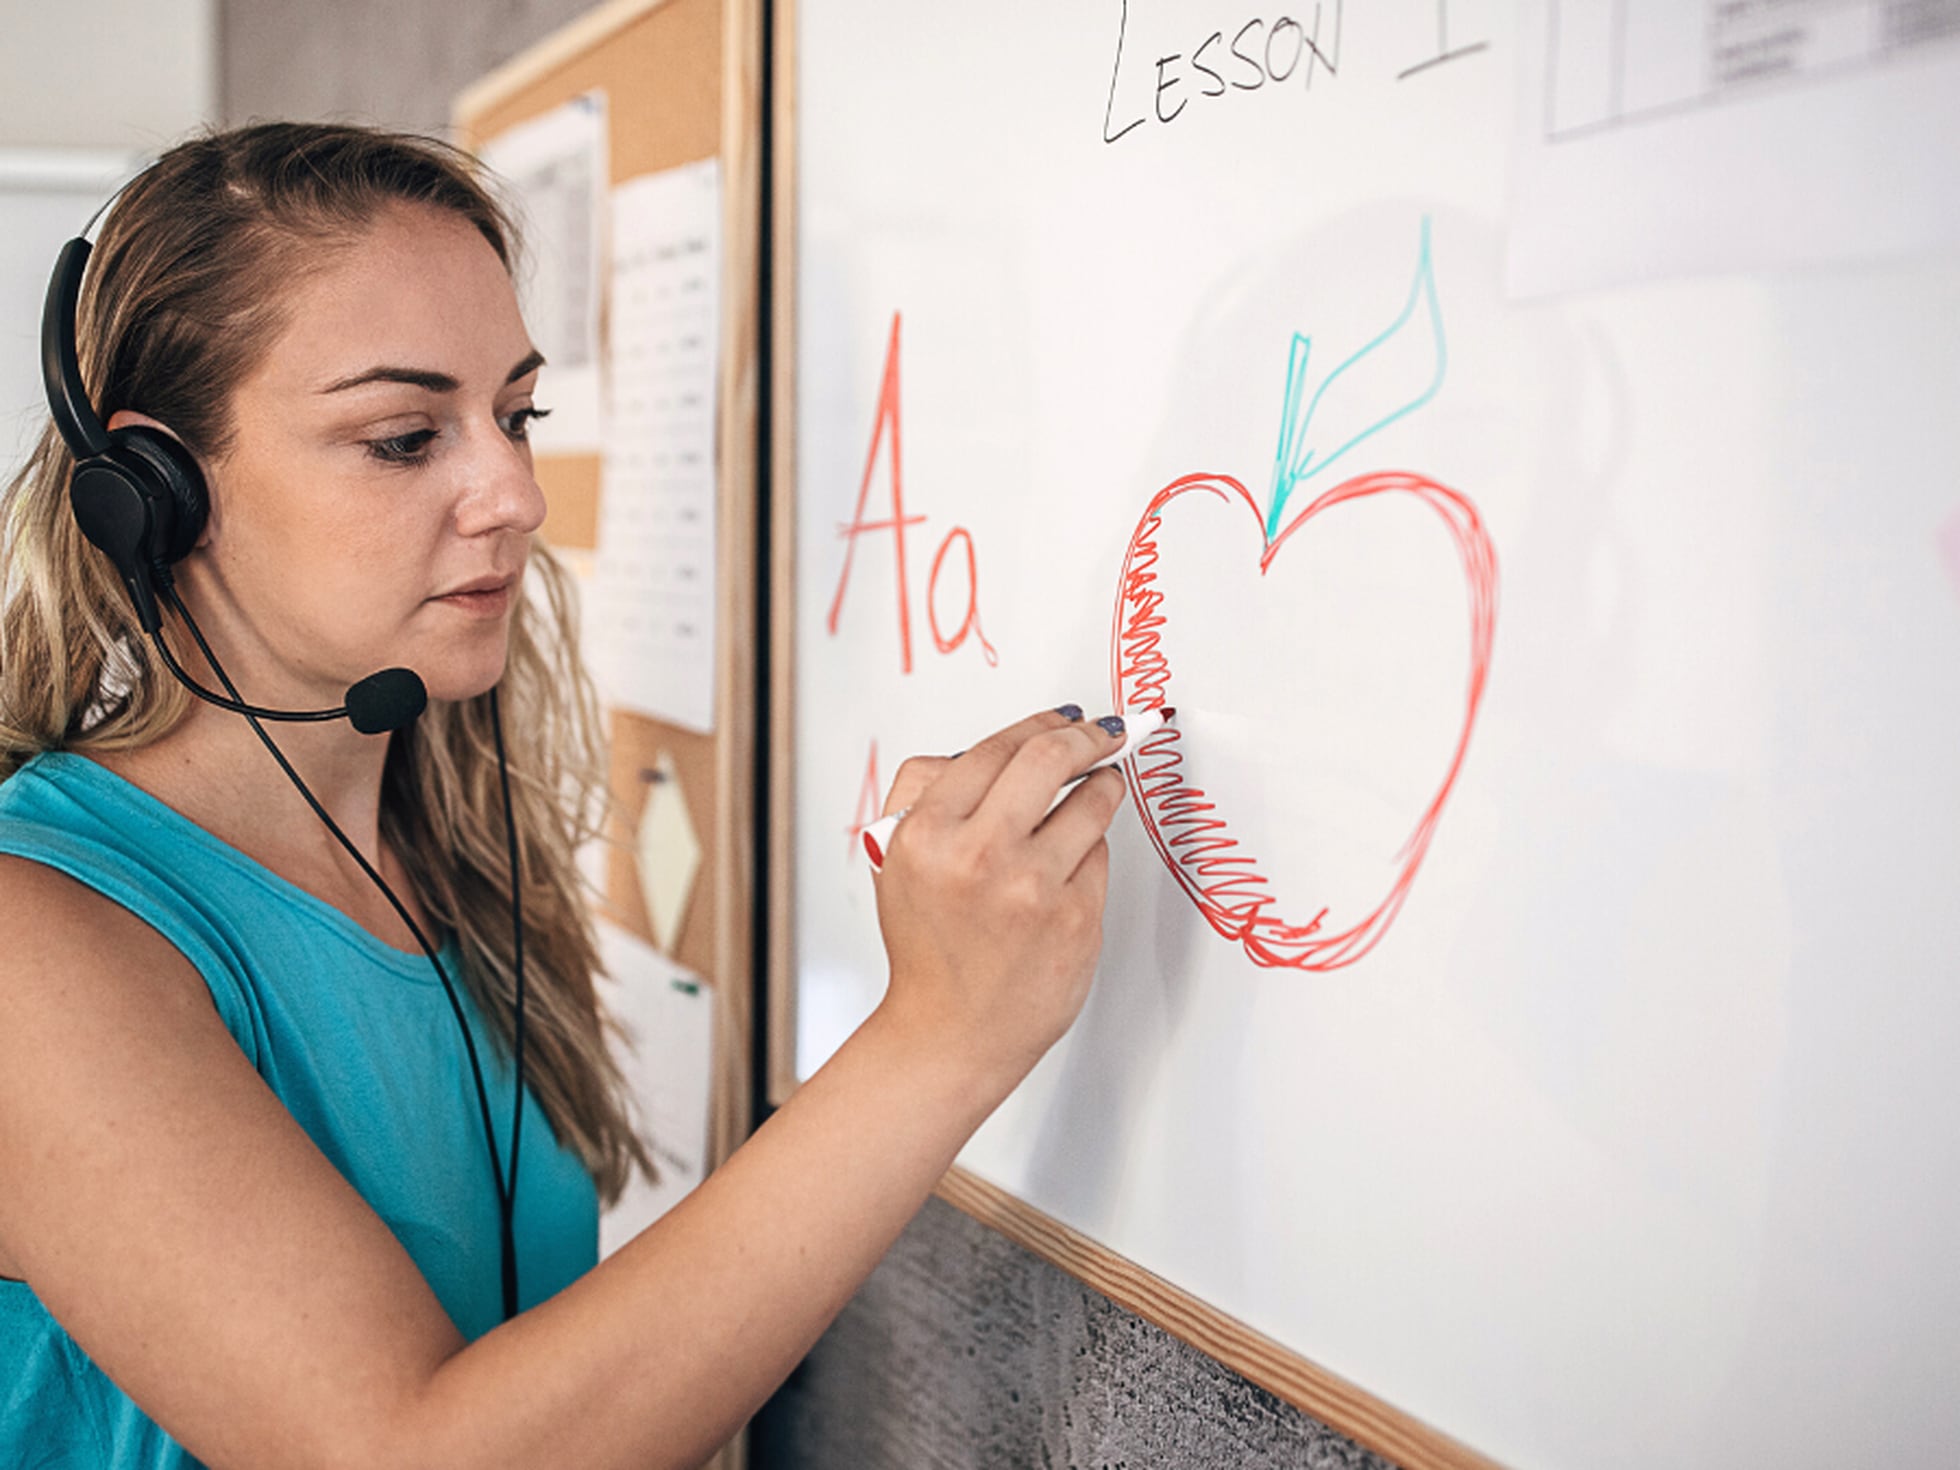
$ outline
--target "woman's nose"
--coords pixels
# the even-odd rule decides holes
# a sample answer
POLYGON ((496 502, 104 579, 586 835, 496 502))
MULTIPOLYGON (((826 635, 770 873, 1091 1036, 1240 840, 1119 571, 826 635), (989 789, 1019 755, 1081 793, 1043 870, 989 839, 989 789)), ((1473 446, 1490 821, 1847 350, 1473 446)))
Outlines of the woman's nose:
POLYGON ((458 530, 467 536, 501 530, 513 530, 526 535, 540 528, 547 506, 524 445, 513 441, 494 422, 486 432, 474 436, 473 452, 462 458, 466 479, 456 510, 458 530))

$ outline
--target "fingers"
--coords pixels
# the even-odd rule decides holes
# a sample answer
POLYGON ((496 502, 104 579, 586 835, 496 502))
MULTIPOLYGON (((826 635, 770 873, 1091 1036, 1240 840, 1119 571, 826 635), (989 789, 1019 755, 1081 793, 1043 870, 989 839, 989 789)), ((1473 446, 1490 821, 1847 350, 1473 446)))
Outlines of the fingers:
POLYGON ((1127 783, 1119 767, 1109 767, 1091 774, 1042 822, 1033 839, 1042 864, 1061 881, 1080 882, 1083 868, 1100 848, 1106 870, 1107 855, 1106 832, 1127 795, 1127 783))
POLYGON ((902 762, 895 775, 881 812, 888 816, 907 809, 917 803, 923 795, 944 773, 952 763, 950 758, 925 756, 910 758, 902 762))
POLYGON ((1105 904, 1110 866, 1110 848, 1106 839, 1097 841, 1082 858, 1069 881, 1069 887, 1079 888, 1098 913, 1102 912, 1105 904))
POLYGON ((1120 751, 1125 738, 1122 720, 1107 716, 1105 721, 1088 721, 1062 729, 1042 732, 1025 741, 1015 753, 974 816, 979 820, 998 824, 998 830, 1007 837, 1023 837, 1039 826, 1062 792, 1067 781, 1120 751))
MULTIPOLYGON (((929 790, 914 805, 926 804, 942 815, 963 818, 975 812, 1020 748, 1036 737, 1084 728, 1079 718, 1072 721, 1061 709, 1035 714, 987 737, 952 761, 929 790)), ((1074 770, 1080 765, 1061 771, 1055 785, 1074 770)))

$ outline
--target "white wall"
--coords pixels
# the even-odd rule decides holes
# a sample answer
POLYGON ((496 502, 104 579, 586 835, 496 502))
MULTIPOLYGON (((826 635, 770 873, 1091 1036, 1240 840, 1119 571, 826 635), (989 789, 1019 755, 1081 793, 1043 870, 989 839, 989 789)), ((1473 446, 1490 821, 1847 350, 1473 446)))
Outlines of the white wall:
POLYGON ((462 89, 595 6, 596 0, 257 0, 226 4, 218 28, 221 105, 226 122, 240 125, 256 119, 335 119, 440 134, 447 128, 452 99, 462 89))
POLYGON ((43 416, 37 349, 40 313, 49 273, 61 242, 80 231, 101 201, 139 162, 216 115, 216 0, 80 0, 66 4, 31 0, 0 0, 0 164, 0 477, 10 474, 43 416))
POLYGON ((216 0, 0 0, 0 31, 7 39, 0 51, 0 144, 117 149, 151 153, 214 115, 217 98, 216 0))
POLYGON ((51 268, 61 244, 80 231, 98 205, 130 171, 136 156, 110 150, 0 149, 0 315, 0 479, 6 478, 27 452, 47 415, 38 367, 40 315, 51 268))

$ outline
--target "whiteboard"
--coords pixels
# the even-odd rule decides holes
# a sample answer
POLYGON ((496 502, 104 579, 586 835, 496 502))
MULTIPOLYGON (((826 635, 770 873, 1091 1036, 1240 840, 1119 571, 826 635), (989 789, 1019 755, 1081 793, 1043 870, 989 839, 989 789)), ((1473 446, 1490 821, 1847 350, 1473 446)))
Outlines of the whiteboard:
POLYGON ((1131 762, 1098 983, 1076 1027, 961 1154, 966 1168, 1401 1410, 1512 1466, 1946 1464, 1960 1435, 1960 1119, 1953 1058, 1960 1055, 1960 278, 1941 103, 1903 111, 1905 133, 1863 139, 1858 89, 1935 99, 1960 93, 1954 38, 1896 29, 1875 61, 1837 23, 1890 5, 1821 7, 1807 53, 1748 36, 1689 66, 1704 7, 1307 2, 1286 31, 1275 9, 1151 1, 954 7, 800 0, 797 39, 794 973, 798 1075, 808 1076, 878 1001, 885 976, 870 882, 851 835, 906 753, 950 751, 1032 709, 1178 706, 1179 738, 1131 762), (1629 15, 1635 49, 1601 72, 1621 125, 1595 136, 1595 193, 1675 189, 1723 206, 1706 242, 1681 225, 1643 246, 1544 183, 1546 88, 1561 43, 1603 15, 1629 15), (1261 86, 1211 88, 1193 55, 1256 19, 1282 45, 1261 86), (1751 172, 1736 130, 1806 151, 1809 194, 1751 172), (1842 219, 1874 170, 1903 184, 1897 219, 1842 219))

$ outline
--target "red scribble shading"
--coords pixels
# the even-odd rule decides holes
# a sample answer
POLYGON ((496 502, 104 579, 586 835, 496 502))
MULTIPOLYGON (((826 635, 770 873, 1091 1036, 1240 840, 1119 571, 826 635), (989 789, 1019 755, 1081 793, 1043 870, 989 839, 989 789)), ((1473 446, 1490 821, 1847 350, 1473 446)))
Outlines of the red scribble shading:
POLYGON ((905 552, 905 527, 924 522, 925 515, 905 516, 903 504, 900 399, 900 357, 901 313, 894 311, 885 360, 876 417, 852 522, 838 528, 848 544, 840 579, 827 619, 827 630, 834 637, 848 584, 857 537, 873 531, 890 530, 894 538, 899 624, 903 673, 912 672, 912 652, 905 552), (888 520, 865 521, 864 515, 880 442, 890 428, 892 513, 888 520))
MULTIPOLYGON (((1355 963, 1381 940, 1405 901, 1461 768, 1484 689, 1495 625, 1498 578, 1495 551, 1473 504, 1462 495, 1413 472, 1377 472, 1353 478, 1321 494, 1264 546, 1257 565, 1264 576, 1288 539, 1312 517, 1338 504, 1388 492, 1414 495, 1443 517, 1459 550, 1469 593, 1470 657, 1463 725, 1444 779, 1395 857, 1402 865, 1388 893, 1364 919, 1338 932, 1324 933, 1325 907, 1303 923, 1290 922, 1274 911, 1280 901, 1253 855, 1243 852, 1213 800, 1183 779, 1182 732, 1174 725, 1142 744, 1124 767, 1143 825, 1167 869, 1217 933, 1241 946, 1258 965, 1324 971, 1355 963)), ((1171 617, 1157 582, 1159 515, 1173 499, 1193 490, 1245 506, 1264 541, 1264 516, 1244 486, 1228 475, 1192 474, 1166 485, 1148 505, 1131 539, 1120 579, 1112 633, 1112 682, 1118 714, 1162 708, 1173 672, 1160 644, 1171 617)))
POLYGON ((870 744, 869 756, 852 823, 847 830, 847 860, 855 857, 861 846, 863 832, 881 818, 883 803, 883 785, 879 778, 877 742, 874 738, 870 744))

